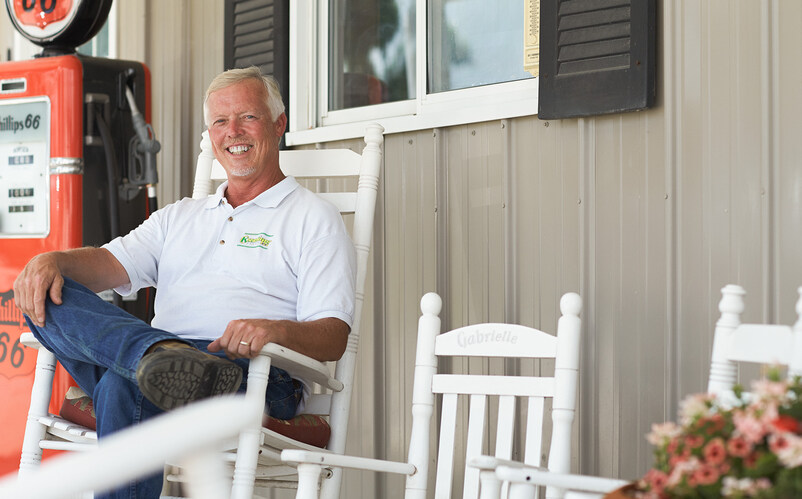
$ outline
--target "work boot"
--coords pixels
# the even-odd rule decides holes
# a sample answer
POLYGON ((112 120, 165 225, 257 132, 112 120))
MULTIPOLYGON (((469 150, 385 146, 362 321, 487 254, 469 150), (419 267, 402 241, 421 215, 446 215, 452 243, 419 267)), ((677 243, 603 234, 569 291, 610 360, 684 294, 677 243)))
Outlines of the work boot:
POLYGON ((213 396, 235 392, 239 388, 242 378, 242 369, 233 362, 205 353, 190 345, 176 341, 165 341, 157 343, 144 355, 137 368, 136 376, 139 387, 145 397, 161 409, 167 411, 187 404, 193 401, 213 396))

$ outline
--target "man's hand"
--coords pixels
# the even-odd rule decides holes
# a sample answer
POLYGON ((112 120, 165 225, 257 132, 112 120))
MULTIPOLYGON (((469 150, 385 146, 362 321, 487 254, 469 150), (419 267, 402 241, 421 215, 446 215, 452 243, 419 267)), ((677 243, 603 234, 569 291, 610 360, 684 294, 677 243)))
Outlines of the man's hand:
POLYGON ((250 319, 235 320, 230 322, 222 336, 209 344, 208 350, 212 352, 224 351, 229 358, 255 358, 267 343, 275 343, 322 362, 338 360, 345 351, 349 329, 346 323, 337 318, 325 318, 307 322, 299 322, 284 320, 250 319))
POLYGON ((57 259, 53 253, 45 253, 36 256, 26 265, 16 279, 13 286, 15 303, 22 313, 26 314, 37 326, 42 327, 45 323, 45 302, 48 295, 55 305, 61 304, 61 294, 64 281, 57 259))
POLYGON ((265 345, 270 342, 272 337, 280 336, 278 329, 278 322, 264 319, 245 319, 230 321, 223 335, 209 344, 208 350, 212 352, 223 350, 229 358, 254 358, 265 345))

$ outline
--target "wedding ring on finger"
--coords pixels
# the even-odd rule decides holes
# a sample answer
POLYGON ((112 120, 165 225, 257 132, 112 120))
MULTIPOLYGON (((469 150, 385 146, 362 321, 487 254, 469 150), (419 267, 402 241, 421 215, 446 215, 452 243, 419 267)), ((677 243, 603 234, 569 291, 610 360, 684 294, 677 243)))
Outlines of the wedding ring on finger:
POLYGON ((243 341, 239 341, 240 345, 247 346, 251 345, 250 344, 249 342, 243 341))

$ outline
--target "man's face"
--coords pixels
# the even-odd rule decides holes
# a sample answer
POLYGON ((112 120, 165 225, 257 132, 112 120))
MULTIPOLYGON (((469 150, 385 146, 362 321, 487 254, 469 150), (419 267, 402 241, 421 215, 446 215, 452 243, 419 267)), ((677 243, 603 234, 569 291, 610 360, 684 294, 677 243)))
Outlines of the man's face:
POLYGON ((278 145, 286 123, 286 118, 284 113, 274 121, 271 117, 267 106, 264 86, 257 80, 247 80, 221 89, 210 94, 207 101, 209 121, 209 132, 214 154, 227 173, 230 180, 234 177, 257 177, 266 172, 268 176, 278 169, 278 145))

